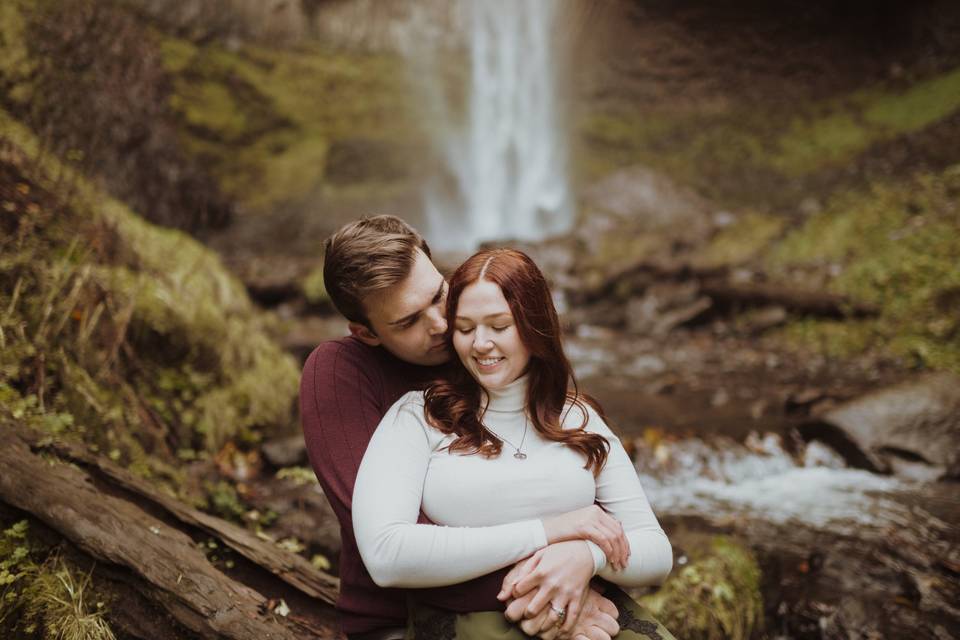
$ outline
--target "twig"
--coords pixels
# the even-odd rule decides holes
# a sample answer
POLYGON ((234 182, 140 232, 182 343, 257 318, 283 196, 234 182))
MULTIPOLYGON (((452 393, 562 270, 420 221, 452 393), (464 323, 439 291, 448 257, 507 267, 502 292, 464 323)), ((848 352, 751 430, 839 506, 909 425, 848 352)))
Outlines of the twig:
POLYGON ((45 412, 44 398, 45 392, 45 352, 40 350, 35 361, 37 370, 37 392, 38 404, 40 412, 45 412))
POLYGON ((18 301, 20 293, 23 280, 22 276, 18 277, 18 278, 14 288, 11 300, 5 313, 5 318, 11 317, 18 301))
POLYGON ((91 265, 86 265, 78 276, 74 279, 74 283, 64 302, 64 313, 62 313, 59 321, 52 333, 51 338, 57 337, 70 317, 73 310, 80 295, 82 287, 89 276, 91 265))
POLYGON ((98 323, 104 309, 105 308, 103 302, 98 302, 92 313, 84 317, 83 323, 78 334, 77 344, 82 347, 89 338, 98 323))
POLYGON ((72 256, 79 239, 75 237, 71 242, 66 253, 56 269, 54 282, 44 303, 44 313, 34 337, 34 343, 41 343, 41 338, 45 337, 47 323, 53 310, 53 302, 55 297, 62 290, 61 277, 63 274, 68 272, 67 266, 72 256))
POLYGON ((117 324, 117 334, 102 364, 98 377, 102 377, 106 370, 110 367, 117 356, 120 347, 125 340, 127 330, 135 309, 136 303, 135 299, 131 299, 119 316, 119 320, 117 324))

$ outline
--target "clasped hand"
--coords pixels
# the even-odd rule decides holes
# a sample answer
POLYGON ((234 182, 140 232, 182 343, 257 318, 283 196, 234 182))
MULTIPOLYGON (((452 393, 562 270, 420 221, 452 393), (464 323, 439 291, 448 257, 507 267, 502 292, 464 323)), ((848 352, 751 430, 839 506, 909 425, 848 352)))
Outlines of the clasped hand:
POLYGON ((620 631, 616 621, 618 613, 614 604, 589 587, 594 568, 593 556, 584 541, 575 540, 550 544, 527 559, 518 563, 505 578, 498 598, 508 603, 504 616, 518 624, 527 635, 539 635, 542 640, 561 640, 568 638, 583 640, 609 640, 620 631))

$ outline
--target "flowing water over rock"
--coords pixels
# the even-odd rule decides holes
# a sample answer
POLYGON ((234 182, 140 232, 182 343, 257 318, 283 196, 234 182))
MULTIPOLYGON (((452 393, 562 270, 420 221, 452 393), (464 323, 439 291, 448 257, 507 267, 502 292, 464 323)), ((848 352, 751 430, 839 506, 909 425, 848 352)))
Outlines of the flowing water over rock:
POLYGON ((717 353, 699 336, 632 339, 626 333, 582 327, 565 344, 585 391, 597 395, 628 450, 632 451, 643 487, 677 551, 675 571, 686 565, 691 536, 724 532, 749 546, 760 562, 767 632, 778 638, 889 638, 912 637, 952 638, 960 627, 960 580, 960 532, 955 525, 960 519, 955 482, 931 480, 935 475, 891 476, 852 467, 842 453, 817 440, 804 442, 795 428, 802 421, 782 406, 797 394, 787 391, 802 378, 802 362, 792 362, 793 378, 783 372, 774 354, 726 343, 717 353))
POLYGON ((744 445, 726 439, 711 443, 696 438, 658 444, 650 455, 643 451, 637 452, 641 479, 651 501, 658 509, 677 515, 724 514, 732 517, 759 518, 777 524, 800 523, 813 528, 829 528, 835 532, 856 533, 865 527, 876 528, 902 524, 911 518, 910 509, 891 496, 917 487, 902 480, 847 467, 840 456, 824 445, 814 442, 805 447, 797 458, 786 451, 778 435, 769 433, 762 436, 753 434, 744 445))
POLYGON ((563 57, 554 36, 560 4, 549 0, 464 2, 456 3, 452 22, 461 26, 465 39, 467 76, 465 87, 450 86, 457 83, 445 78, 445 54, 430 37, 408 39, 406 50, 426 101, 429 118, 428 132, 441 165, 424 189, 430 244, 444 250, 472 250, 478 242, 502 238, 538 239, 569 230, 573 217, 573 203, 567 176, 568 148, 561 114, 556 71, 563 57))

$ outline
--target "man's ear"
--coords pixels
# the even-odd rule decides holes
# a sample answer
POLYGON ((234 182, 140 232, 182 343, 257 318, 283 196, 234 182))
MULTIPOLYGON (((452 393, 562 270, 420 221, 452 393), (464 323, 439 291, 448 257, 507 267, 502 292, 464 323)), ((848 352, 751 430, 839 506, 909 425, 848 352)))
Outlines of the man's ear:
POLYGON ((378 346, 382 343, 377 335, 369 328, 361 323, 349 322, 348 324, 348 328, 351 334, 362 342, 370 346, 378 346))

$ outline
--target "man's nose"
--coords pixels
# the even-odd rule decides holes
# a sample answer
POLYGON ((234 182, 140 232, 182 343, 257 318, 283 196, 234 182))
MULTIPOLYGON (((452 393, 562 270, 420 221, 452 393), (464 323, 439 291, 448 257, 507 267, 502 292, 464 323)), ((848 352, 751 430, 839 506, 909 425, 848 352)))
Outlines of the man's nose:
POLYGON ((444 315, 439 305, 435 305, 429 309, 427 314, 430 322, 430 326, 429 331, 430 335, 437 335, 445 333, 447 328, 447 323, 444 315))

